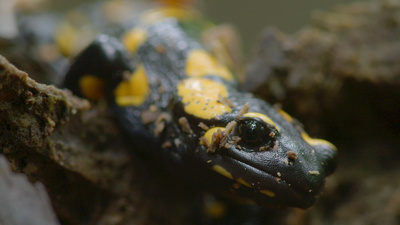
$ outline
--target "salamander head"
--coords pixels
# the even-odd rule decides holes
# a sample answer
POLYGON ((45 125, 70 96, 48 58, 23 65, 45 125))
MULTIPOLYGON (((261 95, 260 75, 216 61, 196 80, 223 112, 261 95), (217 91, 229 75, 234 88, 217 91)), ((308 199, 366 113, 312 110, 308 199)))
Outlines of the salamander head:
POLYGON ((262 101, 253 99, 250 105, 245 105, 244 110, 238 114, 225 114, 218 119, 226 122, 226 126, 213 127, 205 132, 202 138, 200 150, 198 155, 205 161, 212 170, 232 180, 232 187, 238 194, 275 206, 291 206, 303 208, 309 207, 315 202, 315 198, 323 185, 325 177, 334 170, 334 159, 336 155, 336 148, 328 142, 323 140, 310 138, 305 132, 296 129, 289 116, 282 111, 280 113, 262 101))
POLYGON ((326 176, 333 172, 337 149, 330 143, 324 140, 310 138, 306 133, 295 126, 292 118, 281 110, 276 110, 267 103, 259 99, 252 97, 247 94, 234 91, 228 92, 217 82, 207 81, 206 88, 201 88, 202 83, 192 83, 183 87, 178 87, 178 96, 180 93, 184 111, 194 118, 199 118, 205 126, 204 130, 199 131, 197 136, 200 140, 196 153, 197 160, 218 174, 222 175, 221 179, 229 180, 231 185, 230 190, 234 195, 251 199, 263 204, 280 207, 289 206, 307 208, 313 204, 323 185, 326 176), (184 92, 184 88, 189 88, 193 92, 184 92), (224 103, 223 99, 226 95, 230 98, 224 103), (183 97, 184 93, 189 95, 183 97))

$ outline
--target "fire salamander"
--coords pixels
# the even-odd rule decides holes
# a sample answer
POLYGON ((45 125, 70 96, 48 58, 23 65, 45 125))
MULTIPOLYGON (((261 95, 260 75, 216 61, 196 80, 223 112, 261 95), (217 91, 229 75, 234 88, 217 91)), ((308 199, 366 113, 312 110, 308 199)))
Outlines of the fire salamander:
POLYGON ((248 93, 240 92, 234 75, 230 68, 222 63, 198 41, 198 31, 187 26, 192 14, 185 9, 179 8, 164 8, 143 14, 133 28, 125 32, 119 39, 102 33, 85 49, 77 57, 67 73, 64 85, 78 95, 94 101, 106 99, 109 109, 117 123, 135 147, 144 153, 175 166, 188 175, 197 178, 214 189, 240 198, 252 200, 260 204, 277 207, 291 207, 308 208, 313 204, 323 185, 325 177, 333 172, 337 151, 334 145, 324 140, 311 138, 297 126, 295 120, 281 109, 276 109, 266 102, 248 93))

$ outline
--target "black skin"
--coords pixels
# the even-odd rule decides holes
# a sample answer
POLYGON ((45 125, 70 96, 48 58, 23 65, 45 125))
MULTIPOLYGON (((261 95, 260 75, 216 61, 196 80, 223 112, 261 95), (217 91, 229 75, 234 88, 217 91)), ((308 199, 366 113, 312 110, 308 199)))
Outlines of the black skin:
POLYGON ((148 38, 140 47, 136 55, 130 55, 118 40, 102 34, 77 57, 66 76, 65 85, 78 95, 81 95, 78 84, 81 77, 86 74, 92 74, 106 81, 105 95, 114 118, 136 149, 142 149, 143 153, 160 160, 169 165, 173 165, 191 177, 198 177, 204 185, 219 192, 224 192, 234 197, 250 199, 260 204, 275 207, 292 207, 307 208, 313 205, 326 177, 334 171, 336 152, 330 145, 322 145, 311 146, 303 140, 299 131, 293 124, 285 120, 271 105, 247 93, 238 92, 236 81, 226 81, 213 74, 205 77, 225 84, 229 93, 229 99, 233 102, 232 112, 209 120, 198 118, 185 112, 181 99, 176 93, 176 87, 179 82, 187 77, 184 71, 186 58, 189 52, 195 49, 203 49, 200 43, 194 39, 173 19, 166 19, 146 27, 148 38), (139 63, 143 63, 148 77, 151 92, 144 103, 137 107, 120 107, 115 103, 113 91, 122 78, 123 71, 134 71, 139 63), (238 136, 242 138, 240 150, 236 145, 229 148, 221 147, 214 153, 207 153, 207 148, 198 141, 205 131, 197 126, 201 121, 209 127, 216 126, 224 127, 233 120, 239 123, 228 137, 238 136), (148 109, 150 105, 155 105, 160 113, 166 113, 165 128, 159 135, 154 135, 155 123, 143 124, 141 114, 148 109), (249 118, 237 117, 239 111, 246 103, 250 104, 249 112, 256 112, 266 115, 274 121, 280 132, 273 126, 257 118, 249 118), (242 186, 232 188, 237 181, 225 177, 211 169, 216 164, 230 172, 234 179, 240 178, 253 187, 242 186), (180 117, 186 117, 193 132, 191 134, 183 131, 178 122, 180 117), (259 192, 259 190, 270 190, 276 195, 271 197, 259 192), (288 157, 288 151, 298 154, 296 159, 288 157), (271 146, 268 151, 259 151, 260 146, 271 146), (168 147, 162 148, 162 144, 168 142, 172 144, 168 147), (156 51, 159 46, 163 46, 163 52, 156 51), (272 137, 268 135, 272 130, 276 135, 272 137), (280 144, 272 151, 277 140, 280 144), (317 176, 309 171, 319 171, 317 176), (159 92, 161 86, 165 91, 159 92), (178 138, 181 143, 175 143, 178 138))

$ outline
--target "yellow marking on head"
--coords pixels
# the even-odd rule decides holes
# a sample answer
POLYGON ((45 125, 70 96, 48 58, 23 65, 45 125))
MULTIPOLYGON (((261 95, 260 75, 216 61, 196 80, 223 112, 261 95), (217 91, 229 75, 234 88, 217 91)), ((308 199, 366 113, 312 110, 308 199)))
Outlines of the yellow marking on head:
POLYGON ((275 193, 269 190, 260 190, 259 192, 264 194, 270 197, 274 197, 277 195, 275 193))
POLYGON ((105 81, 100 78, 93 75, 88 74, 81 77, 79 81, 79 85, 82 95, 86 98, 92 101, 96 101, 104 97, 105 85, 105 81))
MULTIPOLYGON (((208 141, 208 143, 212 143, 212 135, 218 131, 219 128, 222 131, 226 129, 223 127, 214 127, 212 128, 211 128, 204 133, 203 137, 205 137, 208 141)), ((206 143, 203 143, 203 142, 201 139, 200 142, 202 145, 206 145, 206 143)))
POLYGON ((230 172, 229 172, 224 168, 218 165, 214 165, 212 168, 214 171, 230 179, 233 179, 233 177, 230 172))
POLYGON ((233 76, 227 67, 219 63, 215 58, 205 51, 200 49, 198 49, 190 52, 187 59, 185 71, 188 77, 201 77, 207 75, 215 75, 220 77, 226 80, 231 80, 234 78, 233 76))
POLYGON ((162 20, 163 19, 171 17, 175 18, 180 21, 195 18, 199 16, 198 12, 188 8, 175 6, 170 6, 168 7, 163 7, 150 10, 146 12, 141 16, 140 21, 141 21, 147 24, 152 24, 162 20))
POLYGON ((230 106, 224 104, 220 101, 220 97, 227 97, 228 95, 227 88, 223 84, 207 79, 190 78, 180 82, 177 87, 178 96, 182 97, 182 102, 184 105, 184 109, 187 113, 203 119, 211 119, 222 114, 231 112, 230 106))
POLYGON ((122 81, 117 87, 114 92, 116 99, 117 104, 121 106, 138 106, 142 104, 145 100, 149 92, 149 86, 147 76, 144 68, 141 63, 137 68, 131 75, 130 79, 126 81, 122 81))
POLYGON ((292 123, 294 119, 287 113, 283 110, 282 109, 278 109, 277 111, 287 122, 292 123))
POLYGON ((125 33, 122 37, 122 42, 127 49, 132 53, 136 53, 138 48, 147 40, 147 34, 145 30, 141 28, 134 28, 125 33))
POLYGON ((312 146, 321 145, 327 145, 331 147, 332 149, 337 150, 336 146, 335 146, 331 143, 328 141, 321 139, 316 139, 312 138, 305 132, 301 132, 301 135, 305 142, 312 146))
POLYGON ((241 178, 238 178, 234 180, 236 180, 236 181, 243 185, 248 186, 246 187, 250 187, 252 186, 241 178))
POLYGON ((245 117, 249 117, 258 118, 262 120, 268 124, 272 125, 273 126, 277 129, 278 132, 280 132, 279 128, 278 127, 277 128, 275 124, 270 118, 263 114, 255 112, 249 112, 242 115, 245 117))

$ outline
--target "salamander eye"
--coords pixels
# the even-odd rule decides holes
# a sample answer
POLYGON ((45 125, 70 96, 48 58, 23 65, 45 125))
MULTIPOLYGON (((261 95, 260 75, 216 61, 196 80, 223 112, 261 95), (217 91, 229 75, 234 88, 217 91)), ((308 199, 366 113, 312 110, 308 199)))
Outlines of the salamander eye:
POLYGON ((237 127, 236 125, 235 134, 241 138, 241 145, 245 144, 250 147, 255 147, 268 146, 273 144, 275 139, 274 138, 276 132, 271 128, 264 122, 253 118, 246 118, 239 121, 237 127))

